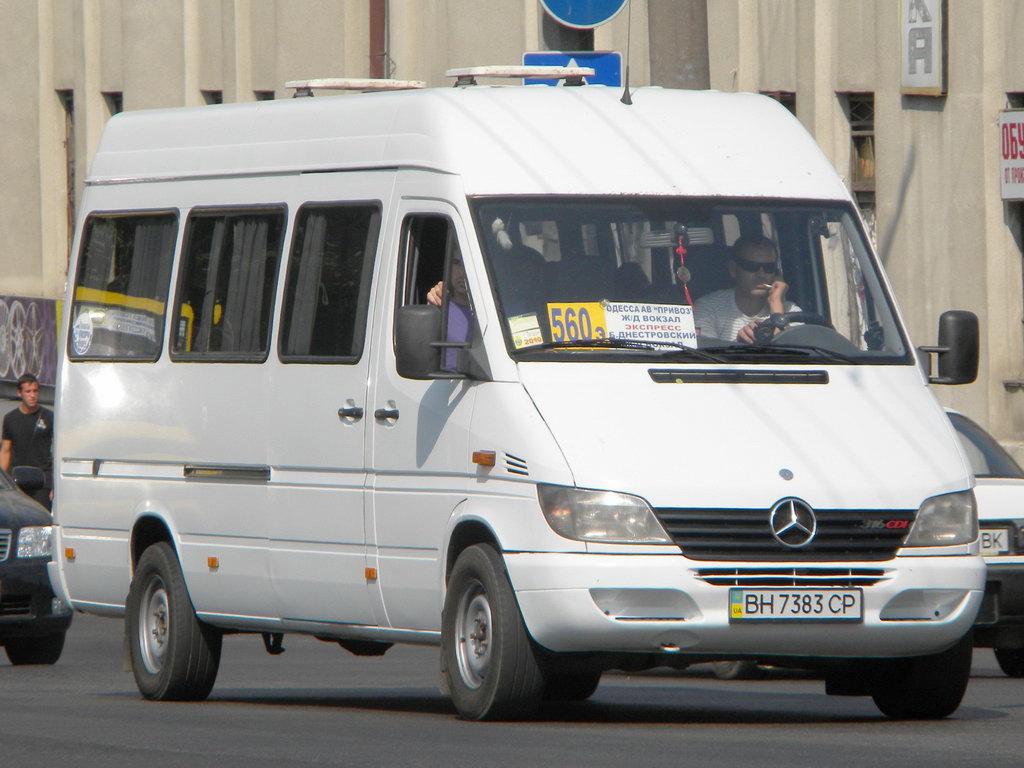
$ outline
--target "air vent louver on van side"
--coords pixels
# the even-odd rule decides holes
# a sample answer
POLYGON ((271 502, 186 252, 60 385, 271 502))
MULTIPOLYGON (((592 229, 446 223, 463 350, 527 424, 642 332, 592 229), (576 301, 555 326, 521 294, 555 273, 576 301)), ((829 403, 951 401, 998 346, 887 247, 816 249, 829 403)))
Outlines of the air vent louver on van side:
POLYGON ((824 561, 851 560, 874 561, 891 559, 902 544, 916 516, 916 511, 860 510, 813 510, 817 520, 817 531, 811 542, 799 548, 787 547, 773 537, 769 524, 769 511, 765 509, 697 509, 664 508, 655 510, 657 516, 686 557, 697 560, 796 561, 824 561))
POLYGON ((11 530, 0 530, 0 561, 3 561, 7 559, 9 551, 11 538, 11 530))
POLYGON ((506 453, 505 456, 505 466, 508 473, 524 476, 528 476, 529 474, 526 460, 506 453))

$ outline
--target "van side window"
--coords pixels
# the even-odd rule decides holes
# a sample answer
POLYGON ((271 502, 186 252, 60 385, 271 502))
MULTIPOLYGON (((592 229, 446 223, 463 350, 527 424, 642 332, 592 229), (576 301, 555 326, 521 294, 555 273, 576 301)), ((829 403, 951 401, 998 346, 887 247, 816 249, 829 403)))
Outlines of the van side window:
POLYGON ((407 218, 404 225, 403 240, 403 282, 401 288, 401 305, 418 304, 426 304, 428 291, 444 278, 446 248, 449 240, 454 237, 449 219, 439 215, 418 215, 407 218))
POLYGON ((190 218, 179 276, 172 353, 173 359, 265 359, 269 346, 273 298, 285 221, 284 210, 275 211, 198 213, 190 218))
POLYGON ((74 293, 68 348, 71 360, 112 359, 155 361, 160 355, 170 272, 177 234, 177 215, 173 213, 149 213, 133 215, 92 215, 86 223, 74 293))
POLYGON ((380 223, 379 205, 374 204, 355 205, 307 205, 298 214, 286 282, 280 340, 280 357, 285 362, 307 362, 358 361, 363 349, 370 285, 380 223))

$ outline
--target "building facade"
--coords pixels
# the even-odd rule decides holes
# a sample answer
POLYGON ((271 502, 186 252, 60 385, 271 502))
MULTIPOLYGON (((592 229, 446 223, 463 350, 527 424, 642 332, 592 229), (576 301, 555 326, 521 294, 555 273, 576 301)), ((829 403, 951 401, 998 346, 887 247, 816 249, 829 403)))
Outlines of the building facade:
MULTIPOLYGON (((6 141, 0 144, 0 160, 6 179, 0 198, 0 380, 15 378, 10 360, 19 351, 22 368, 34 352, 27 340, 41 338, 41 325, 28 327, 28 302, 56 300, 63 294, 78 196, 105 121, 116 111, 290 97, 284 81, 314 77, 390 77, 446 85, 445 69, 479 64, 520 63, 525 50, 618 50, 629 63, 630 84, 763 92, 784 102, 808 128, 852 189, 883 258, 916 344, 934 344, 938 316, 945 308, 969 309, 979 314, 982 330, 981 374, 976 384, 936 390, 939 398, 983 423, 1020 457, 1024 456, 1024 273, 1022 269, 1022 203, 1001 194, 1001 113, 1024 104, 1024 57, 1013 43, 1024 30, 1024 0, 653 0, 634 0, 610 22, 590 31, 565 28, 550 18, 537 0, 0 0, 0 120, 6 141), (20 326, 4 330, 15 300, 22 303, 20 326), (908 82, 908 75, 927 71, 939 85, 908 82)), ((44 344, 32 360, 51 354, 44 344)))

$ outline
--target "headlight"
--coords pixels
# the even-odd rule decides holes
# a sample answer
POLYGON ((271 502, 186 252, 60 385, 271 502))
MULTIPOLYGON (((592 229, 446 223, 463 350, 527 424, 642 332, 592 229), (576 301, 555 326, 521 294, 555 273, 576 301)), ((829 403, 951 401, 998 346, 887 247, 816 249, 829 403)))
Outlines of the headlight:
POLYGON ((550 527, 558 534, 570 539, 600 542, 631 543, 672 543, 671 539, 665 532, 647 502, 636 496, 609 491, 587 490, 570 487, 538 484, 538 495, 541 508, 550 527))
POLYGON ((974 493, 969 490, 960 492, 931 497, 923 502, 918 512, 916 520, 903 546, 917 547, 961 545, 973 541, 978 535, 978 526, 974 493))
POLYGON ((52 526, 29 526, 20 529, 17 541, 17 557, 21 558, 38 557, 51 557, 51 546, 52 526))

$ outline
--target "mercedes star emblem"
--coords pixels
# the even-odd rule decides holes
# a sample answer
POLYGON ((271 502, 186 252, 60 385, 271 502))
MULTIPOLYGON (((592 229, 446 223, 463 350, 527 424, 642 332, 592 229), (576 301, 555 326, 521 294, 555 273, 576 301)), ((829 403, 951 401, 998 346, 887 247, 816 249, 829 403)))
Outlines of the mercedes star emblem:
POLYGON ((815 538, 817 527, 817 522, 813 511, 809 505, 798 499, 788 498, 777 502, 771 510, 769 522, 774 538, 783 545, 790 548, 799 548, 807 545, 815 538))

